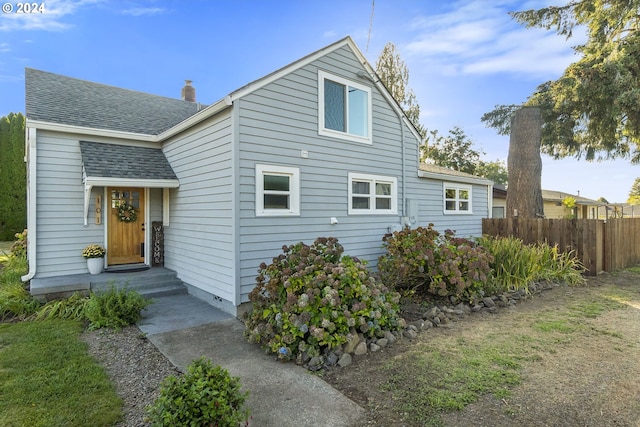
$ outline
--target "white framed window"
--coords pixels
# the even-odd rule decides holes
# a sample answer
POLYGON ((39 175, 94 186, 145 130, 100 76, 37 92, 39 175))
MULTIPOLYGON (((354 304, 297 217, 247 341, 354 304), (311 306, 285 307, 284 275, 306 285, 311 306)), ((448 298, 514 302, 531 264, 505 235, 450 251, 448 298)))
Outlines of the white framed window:
POLYGON ((397 178, 393 177, 372 175, 355 173, 348 173, 349 199, 349 203, 348 214, 397 214, 397 178))
POLYGON ((452 183, 445 183, 443 184, 444 202, 444 214, 472 214, 472 187, 468 185, 463 185, 452 183))
POLYGON ((258 164, 256 164, 256 216, 293 216, 300 215, 300 177, 299 168, 258 164))
POLYGON ((319 135, 336 137, 353 141, 371 144, 372 122, 372 113, 371 88, 325 72, 320 70, 318 74, 319 100, 319 135))

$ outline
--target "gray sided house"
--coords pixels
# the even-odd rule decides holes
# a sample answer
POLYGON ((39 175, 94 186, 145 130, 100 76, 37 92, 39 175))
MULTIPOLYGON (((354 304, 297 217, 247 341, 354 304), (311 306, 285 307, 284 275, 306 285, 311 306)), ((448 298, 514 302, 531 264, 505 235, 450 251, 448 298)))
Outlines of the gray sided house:
MULTIPOLYGON (((254 287, 258 266, 280 253, 282 246, 302 241, 309 243, 321 236, 336 236, 349 254, 369 261, 372 268, 382 251, 382 236, 391 230, 434 223, 438 230, 453 229, 461 236, 481 235, 481 218, 491 216, 491 181, 419 163, 419 136, 349 36, 241 88, 207 107, 190 100, 169 99, 30 69, 26 69, 26 96, 28 187, 29 273, 22 279, 31 281, 32 292, 55 292, 57 286, 69 290, 78 278, 87 276, 87 264, 80 254, 87 244, 98 243, 108 248, 104 263, 107 271, 162 265, 183 281, 190 293, 235 315, 254 287), (133 206, 135 221, 124 221, 119 206, 133 206)), ((189 85, 183 92, 194 94, 189 85)))

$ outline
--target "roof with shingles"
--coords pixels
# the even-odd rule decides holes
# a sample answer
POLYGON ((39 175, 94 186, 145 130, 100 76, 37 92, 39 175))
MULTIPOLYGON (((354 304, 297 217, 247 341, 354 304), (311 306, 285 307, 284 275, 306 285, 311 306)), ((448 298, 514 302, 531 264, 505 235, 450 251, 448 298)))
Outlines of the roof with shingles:
POLYGON ((429 163, 420 162, 419 166, 419 170, 426 172, 428 172, 456 177, 467 178, 472 179, 487 180, 487 178, 480 177, 475 175, 459 171, 444 167, 429 163))
POLYGON ((150 135, 157 135, 183 121, 202 109, 201 104, 114 87, 46 72, 30 68, 25 68, 26 96, 26 119, 92 128, 112 130, 150 135))
POLYGON ((572 194, 560 191, 552 190, 548 190, 542 189, 542 196, 543 200, 547 201, 551 201, 562 202, 565 198, 569 197, 573 197, 576 201, 577 204, 596 205, 602 205, 607 204, 595 200, 572 194))
POLYGON ((114 144, 80 141, 80 146, 84 171, 86 177, 99 177, 133 179, 177 179, 175 174, 164 154, 160 149, 114 144))

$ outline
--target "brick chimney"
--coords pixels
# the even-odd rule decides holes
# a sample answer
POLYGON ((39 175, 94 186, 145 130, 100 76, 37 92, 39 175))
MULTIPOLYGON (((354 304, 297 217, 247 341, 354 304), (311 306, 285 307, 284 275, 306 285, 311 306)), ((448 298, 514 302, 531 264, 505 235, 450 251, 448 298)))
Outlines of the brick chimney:
POLYGON ((181 95, 182 100, 192 102, 196 102, 196 96, 195 89, 192 85, 191 87, 192 80, 185 80, 185 86, 182 88, 181 95))

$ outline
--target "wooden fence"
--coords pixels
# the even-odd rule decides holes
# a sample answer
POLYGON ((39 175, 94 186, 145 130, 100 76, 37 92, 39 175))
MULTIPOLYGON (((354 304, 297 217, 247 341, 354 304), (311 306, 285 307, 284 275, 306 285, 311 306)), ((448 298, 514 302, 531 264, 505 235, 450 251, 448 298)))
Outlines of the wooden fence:
POLYGON ((603 271, 608 272, 632 266, 640 263, 640 218, 626 218, 610 219, 606 221, 594 219, 548 219, 498 218, 482 220, 483 234, 494 236, 513 236, 521 239, 528 244, 543 242, 553 245, 557 244, 560 249, 564 251, 573 250, 586 267, 589 275, 596 275, 603 271))

